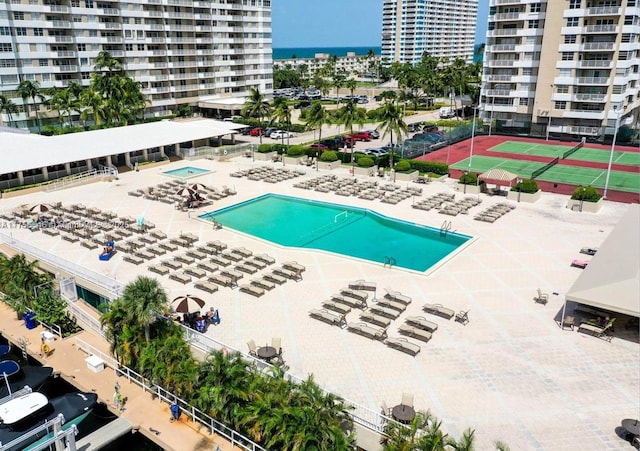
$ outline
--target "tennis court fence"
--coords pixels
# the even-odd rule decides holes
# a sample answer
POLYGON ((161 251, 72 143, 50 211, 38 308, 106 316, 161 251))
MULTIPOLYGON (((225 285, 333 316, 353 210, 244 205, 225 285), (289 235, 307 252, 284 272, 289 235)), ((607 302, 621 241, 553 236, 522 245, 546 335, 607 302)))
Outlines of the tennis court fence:
POLYGON ((552 160, 544 166, 532 172, 531 179, 534 179, 555 165, 559 163, 559 157, 556 157, 556 158, 552 160))
POLYGON ((567 157, 571 155, 584 146, 584 141, 581 141, 581 142, 572 148, 567 151, 562 155, 562 159, 566 159, 567 157))

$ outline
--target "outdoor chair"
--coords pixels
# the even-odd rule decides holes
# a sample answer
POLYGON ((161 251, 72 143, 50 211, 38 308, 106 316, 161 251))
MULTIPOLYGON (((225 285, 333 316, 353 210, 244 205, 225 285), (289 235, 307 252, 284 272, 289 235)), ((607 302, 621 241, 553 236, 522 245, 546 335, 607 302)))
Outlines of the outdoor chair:
POLYGON ((403 392, 402 395, 402 399, 401 404, 405 406, 412 407, 413 407, 414 399, 414 395, 409 393, 403 392))
POLYGON ((254 357, 257 356, 257 348, 254 340, 252 339, 250 339, 247 343, 249 350, 249 354, 254 357))
POLYGON ((246 293, 250 294, 256 297, 259 297, 265 294, 265 290, 261 288, 254 285, 248 284, 243 284, 245 285, 240 285, 239 290, 246 293))
POLYGON ((406 324, 404 324, 399 327, 399 332, 404 335, 414 338, 418 339, 425 342, 429 341, 432 337, 432 333, 426 330, 416 327, 411 326, 406 324))
POLYGON ((461 324, 466 325, 469 321, 468 315, 469 311, 470 310, 466 311, 460 311, 460 312, 456 314, 455 319, 456 322, 460 322, 461 324))
POLYGON ((381 414, 385 416, 390 416, 391 411, 389 407, 387 405, 385 401, 382 401, 381 404, 381 414))
POLYGON ((599 326, 587 323, 581 324, 578 329, 578 332, 586 333, 605 340, 610 342, 613 337, 611 333, 613 329, 613 325, 616 319, 617 318, 611 318, 605 326, 599 326))
POLYGON ((589 261, 587 260, 573 259, 570 266, 580 268, 582 269, 586 268, 589 263, 589 261))
POLYGON ((385 342, 386 345, 394 349, 404 352, 413 356, 417 355, 420 352, 421 348, 420 346, 409 341, 405 338, 388 338, 385 342))
POLYGON ((548 301, 548 293, 543 293, 539 287, 537 290, 537 296, 533 298, 536 303, 546 304, 548 301))

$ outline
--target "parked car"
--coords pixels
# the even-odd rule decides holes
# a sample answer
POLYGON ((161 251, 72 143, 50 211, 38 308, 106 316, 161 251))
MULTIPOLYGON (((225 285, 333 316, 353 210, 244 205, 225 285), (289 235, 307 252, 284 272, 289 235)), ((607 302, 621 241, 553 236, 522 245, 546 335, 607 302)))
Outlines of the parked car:
POLYGON ((280 130, 276 130, 269 135, 270 138, 275 139, 290 138, 294 137, 293 133, 286 131, 280 130))
POLYGON ((371 136, 373 139, 377 139, 381 136, 380 135, 379 131, 375 130, 367 130, 367 131, 371 136))
POLYGON ((327 150, 329 150, 329 147, 323 144, 319 143, 315 143, 311 145, 310 144, 309 148, 322 151, 327 150))
POLYGON ((239 132, 243 135, 249 135, 254 128, 255 127, 245 127, 239 130, 239 132))
POLYGON ((264 135, 264 129, 263 129, 259 127, 255 127, 257 128, 253 128, 249 133, 250 136, 257 136, 264 135))
POLYGON ((442 119, 447 119, 456 117, 456 113, 453 108, 449 107, 442 107, 439 112, 439 117, 442 119))
POLYGON ((367 131, 360 131, 351 135, 355 141, 370 141, 372 138, 371 134, 367 131))
POLYGON ((270 137, 272 133, 278 130, 277 128, 273 127, 269 127, 265 129, 264 134, 265 137, 270 137))
POLYGON ((378 157, 388 154, 387 150, 380 148, 369 148, 364 151, 365 154, 372 156, 378 157))

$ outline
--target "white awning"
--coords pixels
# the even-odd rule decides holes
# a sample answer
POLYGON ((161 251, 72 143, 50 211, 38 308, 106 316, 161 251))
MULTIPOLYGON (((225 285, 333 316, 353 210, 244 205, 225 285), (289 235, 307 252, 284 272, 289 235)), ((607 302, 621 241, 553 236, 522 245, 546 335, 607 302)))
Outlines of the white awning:
POLYGON ((44 136, 32 134, 0 133, 0 174, 4 174, 33 169, 136 151, 191 141, 233 134, 246 125, 208 119, 200 119, 186 122, 164 121, 55 136, 44 136))
POLYGON ((502 169, 495 168, 479 175, 478 179, 485 182, 494 184, 503 185, 509 185, 518 178, 518 175, 512 173, 502 169))
POLYGON ((635 204, 630 206, 627 212, 603 243, 566 295, 566 300, 575 302, 640 318, 640 206, 635 204))

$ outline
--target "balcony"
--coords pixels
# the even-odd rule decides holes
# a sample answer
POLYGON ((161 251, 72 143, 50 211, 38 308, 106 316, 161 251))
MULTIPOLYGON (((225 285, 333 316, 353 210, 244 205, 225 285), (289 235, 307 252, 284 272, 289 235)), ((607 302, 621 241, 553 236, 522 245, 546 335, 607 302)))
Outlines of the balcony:
POLYGON ((580 45, 580 49, 582 51, 613 51, 615 46, 615 42, 591 42, 580 45))
POLYGON ((516 75, 505 75, 499 74, 501 75, 487 75, 483 78, 487 81, 494 82, 499 81, 508 82, 512 81, 515 76, 516 78, 516 75))
POLYGON ((54 39, 56 43, 72 43, 73 41, 73 37, 71 36, 54 36, 54 39))
POLYGON ((587 8, 587 16, 617 16, 621 14, 621 8, 617 6, 611 6, 607 7, 597 7, 587 8))
POLYGON ((577 85, 608 85, 609 83, 609 78, 607 77, 577 77, 575 80, 577 85))
POLYGON ((190 84, 186 85, 174 85, 175 91, 197 91, 198 89, 198 84, 190 84))
POLYGON ((74 58, 77 56, 75 51, 56 51, 56 56, 59 58, 74 58))
POLYGON ((524 12, 512 12, 510 13, 498 13, 493 15, 492 18, 495 21, 509 21, 524 20, 525 15, 524 12))
POLYGON ((102 29, 110 29, 108 30, 122 29, 122 25, 121 23, 113 22, 103 22, 99 24, 99 28, 102 29))
POLYGON ((54 70, 54 72, 67 73, 72 72, 74 73, 78 71, 78 66, 74 65, 62 65, 58 66, 53 66, 54 70))
POLYGON ((590 25, 583 28, 583 33, 592 34, 598 33, 617 34, 618 32, 618 26, 613 24, 608 25, 590 25))
POLYGON ((578 67, 583 68, 611 68, 612 64, 612 62, 607 60, 583 60, 578 62, 578 67))
POLYGON ((495 0, 495 4, 498 5, 519 5, 522 3, 518 0, 495 0))
POLYGON ((102 10, 105 15, 118 16, 119 14, 119 10, 114 8, 103 8, 102 10))
POLYGON ((44 8, 45 13, 46 12, 56 12, 68 14, 72 11, 71 10, 68 6, 56 5, 45 5, 41 7, 44 8))
POLYGON ((107 43, 123 43, 123 38, 120 36, 107 36, 102 38, 105 39, 107 43))
POLYGON ((488 31, 488 35, 491 36, 497 37, 502 36, 513 36, 517 35, 519 30, 521 29, 512 28, 508 28, 510 29, 496 29, 488 31))
POLYGON ((602 102, 606 101, 606 94, 583 93, 578 93, 573 95, 573 100, 577 101, 586 102, 602 102))
POLYGON ((586 119, 603 120, 605 117, 605 112, 602 110, 598 111, 590 110, 582 110, 574 109, 572 110, 567 110, 563 111, 563 117, 568 118, 572 118, 586 120, 586 119))
POLYGON ((511 96, 513 92, 512 90, 496 89, 488 89, 490 90, 486 90, 485 94, 488 96, 495 97, 509 97, 511 96))
POLYGON ((519 60, 512 59, 508 60, 490 60, 484 63, 490 67, 513 67, 514 63, 519 60))
POLYGON ((515 51, 516 45, 517 44, 495 44, 497 45, 493 45, 487 46, 487 51, 492 53, 497 52, 511 52, 515 51))
POLYGON ((53 28, 63 28, 68 29, 72 28, 72 24, 70 21, 58 20, 52 20, 51 23, 53 28))
POLYGON ((590 136, 596 136, 600 134, 600 127, 574 126, 569 126, 565 127, 558 131, 562 133, 566 131, 567 133, 572 134, 590 136))

